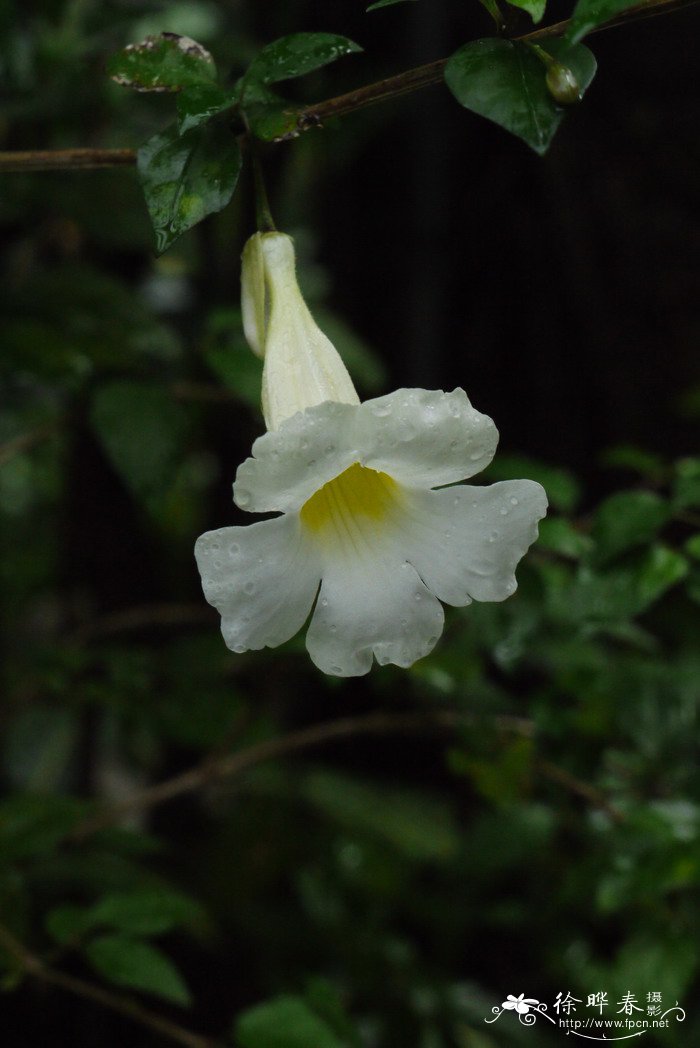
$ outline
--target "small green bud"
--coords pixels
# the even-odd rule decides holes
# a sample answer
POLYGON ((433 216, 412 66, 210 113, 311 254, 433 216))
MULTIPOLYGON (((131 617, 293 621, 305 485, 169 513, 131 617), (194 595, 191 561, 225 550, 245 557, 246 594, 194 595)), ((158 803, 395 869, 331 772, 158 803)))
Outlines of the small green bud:
POLYGON ((548 67, 546 77, 546 84, 549 91, 554 100, 561 105, 572 105, 580 102, 582 95, 579 83, 572 71, 567 67, 556 62, 552 62, 548 67))

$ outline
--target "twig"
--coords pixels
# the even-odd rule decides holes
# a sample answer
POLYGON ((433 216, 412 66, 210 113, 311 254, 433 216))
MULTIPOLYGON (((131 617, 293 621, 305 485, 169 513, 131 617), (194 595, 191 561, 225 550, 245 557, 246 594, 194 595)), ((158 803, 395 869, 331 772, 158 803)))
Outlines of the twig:
MULTIPOLYGON (((448 59, 444 58, 357 89, 351 92, 310 105, 298 110, 296 128, 275 141, 283 141, 322 123, 324 119, 343 116, 372 104, 398 97, 402 95, 441 82, 448 59)), ((125 149, 77 149, 10 152, 0 152, 0 171, 36 171, 89 169, 128 165, 136 163, 136 151, 125 149)), ((597 32, 692 6, 699 0, 645 0, 591 30, 597 32)), ((570 24, 569 19, 521 35, 513 39, 525 41, 562 36, 570 24)))
POLYGON ((17 964, 21 971, 43 983, 56 986, 79 998, 97 1003, 111 1011, 132 1019, 141 1025, 187 1048, 217 1048, 217 1043, 209 1038, 198 1034, 143 1006, 131 998, 105 989, 99 986, 52 968, 31 952, 4 926, 0 923, 0 946, 17 964))
POLYGON ((132 165, 136 163, 136 151, 131 149, 72 148, 60 150, 41 150, 0 152, 0 170, 8 172, 16 171, 83 170, 132 165))
MULTIPOLYGON (((360 717, 346 718, 314 725, 283 736, 265 740, 246 749, 211 760, 207 760, 174 777, 135 793, 125 800, 88 818, 74 828, 70 835, 72 839, 80 840, 113 824, 134 811, 146 810, 220 780, 233 778, 265 761, 352 736, 421 731, 431 728, 451 729, 474 719, 457 711, 435 711, 428 714, 422 713, 395 714, 375 713, 360 717)), ((496 726, 501 730, 528 736, 533 730, 529 721, 515 717, 502 716, 496 719, 496 726)))
MULTIPOLYGON (((70 832, 70 839, 79 841, 118 822, 126 815, 150 809, 184 794, 192 793, 217 781, 235 778, 260 763, 344 738, 362 735, 378 735, 400 732, 424 731, 431 728, 449 730, 474 722, 475 718, 461 711, 440 711, 400 714, 374 713, 362 717, 346 718, 314 725, 280 737, 265 740, 244 750, 207 760, 174 777, 135 793, 122 802, 88 817, 70 832)), ((602 793, 549 762, 541 761, 536 766, 541 773, 620 821, 622 817, 609 803, 602 793)), ((502 715, 495 718, 494 725, 499 731, 510 732, 531 738, 534 730, 531 722, 522 718, 502 715)))
POLYGON ((604 812, 614 822, 619 824, 625 821, 625 816, 619 809, 612 805, 603 792, 590 784, 579 779, 566 770, 548 761, 542 760, 537 760, 535 765, 537 770, 551 780, 562 786, 572 793, 582 798, 594 807, 604 812))

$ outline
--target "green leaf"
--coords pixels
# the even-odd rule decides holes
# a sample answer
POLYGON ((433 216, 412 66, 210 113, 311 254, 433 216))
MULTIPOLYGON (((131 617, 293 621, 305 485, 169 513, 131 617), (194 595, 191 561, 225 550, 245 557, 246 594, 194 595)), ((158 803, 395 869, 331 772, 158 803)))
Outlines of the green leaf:
POLYGON ((190 1004, 190 993, 177 969, 161 950, 149 944, 120 935, 107 935, 94 940, 86 946, 85 953, 96 972, 113 984, 146 992, 184 1006, 190 1004))
POLYGON ((384 842, 406 857, 416 861, 438 862, 450 859, 458 850, 458 839, 450 808, 414 790, 391 789, 328 771, 317 771, 308 775, 302 787, 303 795, 316 808, 351 832, 364 834, 384 842))
POLYGON ((254 59, 244 78, 245 85, 254 82, 270 84, 304 75, 348 54, 362 51, 361 47, 346 37, 325 33, 302 32, 289 35, 274 41, 262 49, 254 59))
POLYGON ((576 44, 588 33, 597 26, 611 19, 628 8, 638 5, 639 0, 579 0, 570 19, 570 24, 565 37, 571 44, 576 44))
POLYGON ((301 998, 292 996, 281 996, 250 1009, 239 1016, 235 1024, 234 1035, 239 1048, 344 1048, 342 1043, 327 1023, 314 1013, 301 998))
POLYGON ((375 2, 370 5, 366 8, 366 11, 369 12, 382 8, 394 5, 403 2, 407 2, 407 0, 375 0, 375 2))
POLYGON ((675 465, 675 475, 672 492, 674 506, 680 509, 700 506, 700 457, 689 457, 678 461, 675 465))
POLYGON ((684 548, 687 553, 694 558, 700 560, 700 534, 697 534, 690 537, 684 544, 684 548))
POLYGON ((648 491, 623 491, 615 494, 606 499, 597 510, 593 523, 592 534, 597 546, 597 556, 599 560, 607 560, 631 548, 650 542, 669 518, 670 508, 667 502, 655 493, 648 491))
POLYGON ((20 795, 7 798, 0 803, 0 855, 5 861, 20 860, 50 854, 85 814, 85 805, 80 802, 61 796, 20 795))
POLYGON ((110 894, 104 897, 89 910, 91 925, 108 925, 123 933, 131 935, 156 935, 165 933, 176 927, 193 922, 201 917, 201 908, 197 902, 188 896, 170 889, 153 889, 110 894))
POLYGON ((112 464, 135 495, 150 508, 163 496, 173 481, 183 447, 187 421, 184 409, 170 397, 166 390, 149 384, 126 380, 112 382, 98 389, 94 397, 90 413, 91 423, 112 464))
POLYGON ((685 577, 690 567, 685 557, 676 551, 664 546, 659 545, 651 549, 642 569, 638 574, 637 587, 642 608, 650 605, 662 596, 667 590, 685 577))
MULTIPOLYGON (((565 112, 552 98, 546 85, 546 71, 544 65, 524 43, 497 39, 485 39, 466 44, 449 59, 445 72, 446 83, 459 102, 468 109, 491 120, 522 139, 541 156, 546 152, 565 112)), ((582 94, 594 78, 596 63, 592 53, 580 45, 572 47, 559 40, 547 40, 541 46, 574 74, 582 94)))
POLYGON ((179 135, 175 125, 154 136, 139 149, 137 161, 138 171, 155 234, 157 253, 162 253, 180 236, 210 214, 222 210, 230 200, 237 184, 241 166, 241 152, 235 137, 225 123, 211 122, 179 135))
POLYGON ((657 482, 663 479, 666 472, 666 468, 663 458, 659 455, 631 445, 621 444, 613 447, 604 452, 601 457, 602 464, 607 467, 631 471, 653 482, 657 482))
POLYGON ((525 11, 531 16, 534 23, 538 23, 542 18, 545 12, 547 0, 508 0, 509 4, 525 11))
POLYGON ((107 64, 107 73, 118 84, 129 87, 141 92, 176 92, 187 86, 213 82, 216 77, 216 68, 212 56, 204 47, 188 37, 168 32, 146 37, 142 42, 130 45, 111 56, 107 64))
POLYGON ((204 83, 190 86, 182 90, 177 96, 178 131, 181 136, 219 113, 234 106, 237 102, 237 92, 233 89, 224 89, 213 83, 204 83))
POLYGON ((550 517, 540 521, 539 530, 538 548, 550 550, 562 556, 577 559, 584 555, 591 549, 593 542, 589 536, 579 531, 568 521, 560 517, 550 517))
POLYGON ((55 941, 62 945, 79 939, 91 928, 90 913, 85 907, 70 904, 66 904, 50 910, 46 918, 46 929, 55 941))

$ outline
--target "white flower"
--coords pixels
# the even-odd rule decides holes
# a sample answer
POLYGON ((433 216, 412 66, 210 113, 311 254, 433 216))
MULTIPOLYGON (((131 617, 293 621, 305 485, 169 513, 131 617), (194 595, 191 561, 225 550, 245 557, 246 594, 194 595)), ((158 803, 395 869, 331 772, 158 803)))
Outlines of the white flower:
POLYGON ((521 993, 517 998, 513 995, 508 994, 506 1001, 503 1002, 501 1007, 505 1010, 514 1010, 519 1014, 527 1014, 530 1008, 539 1004, 539 1000, 526 998, 521 993))
POLYGON ((277 646, 296 634, 314 608, 305 643, 313 661, 323 672, 344 677, 365 674, 376 661, 407 667, 431 651, 443 629, 444 614, 440 601, 458 606, 505 599, 516 590, 515 567, 537 535, 537 522, 547 511, 543 487, 529 480, 507 481, 486 487, 452 486, 482 470, 494 456, 498 435, 492 420, 474 409, 462 388, 449 393, 406 388, 361 404, 337 351, 315 325, 296 284, 292 240, 281 233, 251 237, 243 256, 243 304, 245 329, 252 346, 264 356, 263 405, 268 431, 254 442, 252 456, 238 468, 233 499, 244 511, 282 514, 245 527, 227 527, 200 536, 195 551, 206 599, 221 612, 223 638, 234 652, 277 646))

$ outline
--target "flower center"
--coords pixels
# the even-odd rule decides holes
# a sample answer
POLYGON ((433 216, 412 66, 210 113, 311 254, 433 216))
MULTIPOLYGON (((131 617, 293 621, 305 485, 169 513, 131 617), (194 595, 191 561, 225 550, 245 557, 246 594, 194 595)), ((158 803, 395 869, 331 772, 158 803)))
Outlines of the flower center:
POLYGON ((376 523, 384 519, 395 505, 398 485, 389 475, 355 463, 342 473, 321 487, 303 506, 300 512, 302 523, 316 533, 330 528, 337 532, 353 532, 363 520, 376 523))

